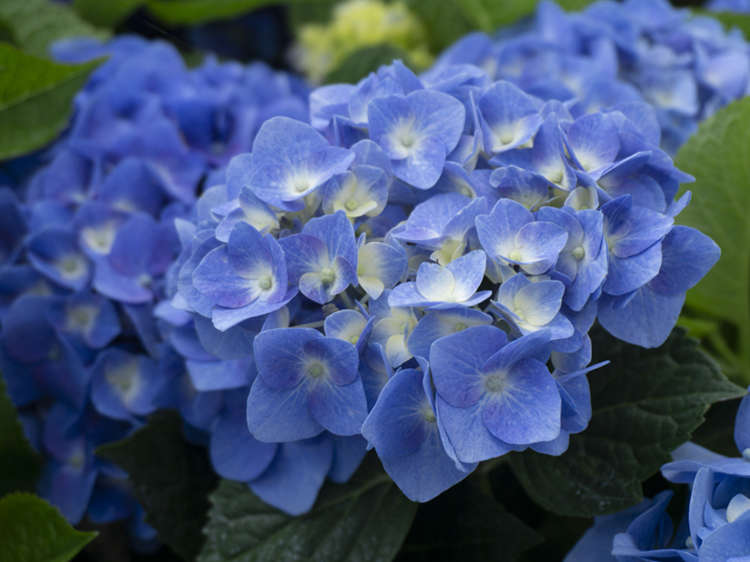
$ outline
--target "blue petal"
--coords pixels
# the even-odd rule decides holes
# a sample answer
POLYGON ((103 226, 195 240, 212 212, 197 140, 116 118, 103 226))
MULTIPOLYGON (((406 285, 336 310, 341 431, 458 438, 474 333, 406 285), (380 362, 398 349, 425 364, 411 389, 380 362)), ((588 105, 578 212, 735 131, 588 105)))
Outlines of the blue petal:
POLYGON ((302 381, 305 356, 304 348, 306 343, 318 340, 324 337, 316 330, 308 328, 281 328, 263 331, 254 338, 253 342, 254 356, 258 370, 259 376, 269 387, 280 390, 285 389, 292 389, 302 381))
POLYGON ((475 466, 464 472, 458 469, 443 447, 435 421, 426 421, 421 412, 434 412, 424 392, 421 373, 413 370, 402 370, 390 379, 362 428, 362 434, 375 448, 386 471, 407 497, 415 501, 426 502, 466 477, 475 466))
POLYGON ((274 459, 266 471, 258 478, 252 481, 249 486, 263 501, 280 509, 291 515, 301 515, 312 507, 325 478, 331 467, 333 454, 333 446, 330 439, 324 436, 316 439, 281 444, 274 459))
POLYGON ((458 460, 464 463, 473 463, 501 456, 512 450, 510 446, 491 434, 482 420, 481 411, 482 406, 478 403, 468 407, 453 407, 438 394, 437 401, 437 411, 438 419, 456 453, 458 460))
POLYGON ((509 82, 500 81, 495 83, 484 91, 478 102, 478 106, 482 119, 482 131, 484 138, 484 145, 487 152, 496 153, 511 149, 528 142, 536 132, 542 122, 542 118, 538 112, 541 104, 538 100, 528 95, 509 82))
POLYGON ((685 295, 665 296, 653 291, 648 285, 636 291, 634 295, 629 297, 610 297, 606 295, 601 298, 599 304, 598 320, 607 331, 616 337, 629 343, 648 348, 658 347, 665 342, 677 321, 685 299, 685 295), (626 304, 620 305, 618 301, 627 300, 626 304))
POLYGON ((367 403, 361 379, 357 378, 354 382, 346 385, 329 384, 321 383, 311 387, 309 393, 309 406, 310 412, 314 419, 333 434, 345 436, 359 434, 364 420, 367 415, 367 403))
POLYGON ((323 432, 324 428, 313 418, 308 406, 308 393, 306 385, 301 385, 291 389, 276 390, 267 386, 263 381, 262 377, 257 377, 253 383, 248 397, 247 408, 247 425, 250 432, 257 440, 269 443, 295 441, 316 436, 323 432))
POLYGON ((371 138, 380 145, 392 159, 393 172, 397 177, 419 189, 428 189, 436 183, 441 174, 446 155, 456 146, 464 129, 465 111, 463 104, 451 96, 436 91, 418 90, 404 97, 392 96, 375 99, 368 105, 368 116, 371 138))
POLYGON ((494 436, 508 443, 522 445, 555 439, 560 433, 561 398, 556 383, 543 363, 532 359, 523 359, 512 364, 505 373, 505 385, 498 397, 490 396, 482 409, 482 419, 485 425, 494 436))
POLYGON ((609 254, 608 274, 602 288, 605 293, 612 295, 624 295, 642 287, 658 274, 662 263, 662 244, 656 244, 641 253, 627 258, 618 258, 613 253, 609 254))
POLYGON ((456 308, 454 309, 428 311, 421 319, 409 337, 408 342, 409 351, 415 356, 429 358, 431 344, 438 339, 474 326, 492 324, 492 317, 482 312, 468 308, 456 308))
POLYGON ((659 294, 671 296, 683 293, 694 286, 711 268, 719 259, 721 250, 709 237, 692 228, 678 225, 674 227, 666 236, 662 244, 662 255, 661 268, 658 275, 649 283, 649 287, 659 294))
POLYGON ((338 211, 333 214, 311 219, 305 225, 302 232, 307 235, 317 238, 323 242, 328 251, 328 256, 332 260, 336 257, 341 257, 356 269, 357 261, 357 248, 352 224, 343 211, 338 211))
POLYGON ((439 396, 452 406, 463 408, 476 404, 483 394, 481 370, 486 361, 507 343, 507 337, 503 331, 493 326, 475 326, 437 340, 431 345, 429 358, 434 382, 439 396))
POLYGON ((80 471, 66 465, 61 465, 51 460, 45 467, 42 473, 39 484, 39 494, 57 507, 66 519, 72 524, 76 524, 80 521, 84 514, 93 490, 97 475, 96 471, 88 470, 80 471))
POLYGON ((270 302, 259 299, 248 305, 240 308, 215 308, 211 315, 214 327, 221 331, 229 329, 246 320, 271 313, 283 307, 291 301, 297 294, 296 288, 292 288, 278 301, 270 302))
POLYGON ((332 436, 333 448, 333 461, 328 476, 332 481, 339 483, 344 483, 351 477, 359 466, 367 451, 367 442, 360 435, 348 437, 332 436))
POLYGON ((257 283, 253 283, 253 279, 243 277, 237 274, 231 263, 227 247, 223 245, 210 251, 195 269, 193 273, 193 286, 214 303, 222 306, 235 308, 247 305, 259 297, 259 289, 257 283))
POLYGON ((247 482, 256 478, 266 470, 276 454, 278 445, 271 443, 264 443, 253 438, 248 431, 244 416, 229 411, 220 416, 211 434, 209 450, 212 464, 217 473, 222 477, 234 480, 247 482))
POLYGON ((207 391, 231 389, 247 386, 255 376, 251 359, 240 359, 227 361, 212 361, 186 360, 186 367, 193 384, 198 391, 207 391))

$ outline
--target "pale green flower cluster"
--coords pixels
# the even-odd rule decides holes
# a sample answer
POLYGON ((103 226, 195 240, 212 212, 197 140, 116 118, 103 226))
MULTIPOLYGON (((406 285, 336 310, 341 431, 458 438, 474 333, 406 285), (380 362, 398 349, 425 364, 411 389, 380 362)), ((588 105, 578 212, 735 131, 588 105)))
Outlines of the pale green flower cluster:
POLYGON ((410 65, 419 68, 426 68, 433 60, 426 46, 426 33, 420 20, 401 2, 387 3, 377 0, 350 0, 335 6, 330 23, 324 24, 307 24, 300 29, 298 43, 293 51, 293 63, 313 82, 320 82, 348 56, 360 48, 381 44, 387 44, 401 49, 406 53, 410 65))

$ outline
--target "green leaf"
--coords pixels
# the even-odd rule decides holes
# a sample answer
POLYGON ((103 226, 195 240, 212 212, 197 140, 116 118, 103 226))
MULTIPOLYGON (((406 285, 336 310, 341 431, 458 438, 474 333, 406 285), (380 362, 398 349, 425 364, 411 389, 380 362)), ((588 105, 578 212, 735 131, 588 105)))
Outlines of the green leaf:
POLYGON ((355 83, 384 64, 389 64, 395 59, 401 59, 408 67, 409 63, 408 57, 403 50, 388 44, 382 44, 360 48, 346 57, 337 68, 333 69, 324 79, 323 83, 355 83))
POLYGON ((659 349, 644 349, 624 343, 597 329, 592 334, 595 361, 610 360, 611 364, 590 374, 593 414, 589 427, 583 433, 572 436, 568 451, 559 457, 550 457, 530 451, 510 456, 511 467, 528 494, 543 508, 559 514, 583 517, 615 512, 642 500, 641 482, 656 472, 670 457, 670 452, 690 438, 692 433, 704 420, 704 414, 712 403, 741 396, 745 391, 726 379, 712 359, 700 350, 696 341, 685 336, 681 329, 676 329, 659 349))
MULTIPOLYGON (((512 24, 525 17, 530 16, 535 12, 539 0, 505 0, 501 2, 494 0, 461 0, 459 3, 466 16, 473 26, 486 32, 491 33, 504 26, 512 24)), ((579 11, 587 6, 592 0, 557 0, 558 5, 568 11, 579 11)))
POLYGON ((326 23, 330 21, 334 7, 343 0, 316 0, 312 2, 297 1, 291 2, 286 6, 290 24, 295 34, 301 26, 310 23, 326 23))
MULTIPOLYGON (((146 0, 150 12, 164 22, 171 25, 191 25, 229 18, 266 6, 280 4, 274 0, 146 0)), ((316 4, 327 1, 325 0, 292 0, 288 3, 316 4)))
POLYGON ((147 4, 152 14, 165 23, 172 25, 191 25, 233 17, 260 7, 275 3, 271 0, 149 0, 147 4))
POLYGON ((727 106, 703 122, 696 133, 685 143, 676 156, 675 165, 696 178, 696 182, 687 186, 692 192, 692 202, 678 217, 679 222, 696 228, 713 238, 722 250, 721 259, 697 286, 687 293, 687 304, 695 311, 710 318, 717 318, 731 324, 737 332, 736 345, 728 345, 734 348, 725 358, 741 376, 745 384, 750 383, 750 224, 747 220, 746 211, 750 206, 750 163, 747 158, 750 153, 750 98, 745 98, 727 106))
POLYGON ((70 37, 88 37, 107 38, 107 33, 92 26, 80 19, 70 7, 47 0, 1 0, 0 5, 0 22, 11 31, 15 44, 26 52, 40 56, 48 56, 48 48, 51 43, 60 39, 70 37))
POLYGON ((476 26, 468 16, 463 6, 463 0, 431 0, 427 2, 423 0, 404 0, 407 6, 422 22, 428 33, 429 48, 433 53, 437 53, 467 33, 476 29, 476 26))
POLYGON ((101 61, 95 61, 79 65, 62 65, 24 53, 7 44, 0 44, 0 159, 14 157, 38 148, 55 138, 67 124, 72 110, 72 99, 85 83, 89 74, 101 61))
POLYGON ((465 562, 501 561, 514 562, 521 553, 542 542, 542 537, 508 511, 488 493, 483 493, 473 477, 439 495, 434 501, 420 505, 414 524, 398 557, 398 562, 451 562, 457 560, 465 562))
POLYGON ((147 514, 146 521, 158 531, 160 539, 186 560, 193 560, 201 548, 204 541, 201 530, 206 520, 206 513, 209 507, 208 494, 215 487, 216 477, 206 457, 205 449, 188 444, 183 438, 181 418, 174 412, 165 411, 154 414, 147 425, 121 441, 100 447, 97 451, 98 455, 116 463, 128 472, 136 497, 143 506, 147 514))
POLYGON ((126 19, 136 10, 146 2, 146 0, 74 0, 73 5, 74 10, 85 20, 94 25, 102 27, 113 28, 126 19))
POLYGON ((371 454, 350 481, 343 485, 329 484, 324 487, 313 509, 302 517, 291 517, 267 505, 250 491, 244 484, 223 480, 211 497, 212 505, 204 532, 208 537, 198 562, 305 561, 338 562, 386 562, 394 558, 406 535, 413 519, 417 506, 402 495, 371 454))
POLYGON ((68 562, 87 544, 97 536, 97 532, 81 532, 70 526, 57 509, 38 497, 25 493, 13 493, 0 499, 0 560, 11 562, 68 562))
POLYGON ((30 445, 25 436, 15 408, 7 394, 4 380, 0 374, 0 497, 11 491, 30 491, 34 490, 41 466, 41 459, 30 445))

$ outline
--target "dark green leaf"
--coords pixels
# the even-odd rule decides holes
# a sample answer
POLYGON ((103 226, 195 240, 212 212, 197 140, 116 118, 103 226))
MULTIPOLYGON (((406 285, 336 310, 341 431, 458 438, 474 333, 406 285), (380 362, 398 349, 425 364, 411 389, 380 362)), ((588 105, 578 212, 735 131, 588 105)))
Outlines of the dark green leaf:
POLYGON ((333 9, 341 0, 316 0, 313 2, 305 2, 299 1, 291 2, 287 7, 290 24, 295 31, 302 25, 310 23, 326 23, 330 21, 333 9))
POLYGON ((588 430, 572 437, 568 451, 559 457, 550 457, 530 451, 510 456, 514 472, 530 496, 544 508, 560 514, 584 517, 617 511, 642 500, 641 482, 656 472, 662 464, 670 459, 670 452, 690 438, 692 433, 703 421, 705 412, 712 403, 741 396, 745 391, 726 379, 711 358, 700 350, 696 341, 685 336, 681 329, 676 329, 662 347, 650 350, 626 344, 597 329, 592 334, 595 361, 610 360, 612 364, 590 374, 593 414, 588 430))
POLYGON ((11 491, 29 491, 34 490, 41 466, 41 460, 38 454, 32 449, 25 436, 14 406, 7 394, 4 380, 0 374, 0 497, 11 491))
POLYGON ((132 14, 137 9, 144 4, 147 0, 74 0, 73 5, 76 12, 85 20, 97 26, 112 28, 116 26, 132 14))
POLYGON ((181 432, 182 422, 175 412, 159 412, 151 417, 147 426, 139 430, 124 440, 101 447, 96 451, 98 455, 114 462, 127 471, 133 484, 136 497, 143 506, 147 514, 147 522, 157 529, 160 539, 187 560, 193 560, 201 548, 204 541, 201 530, 206 520, 206 513, 209 507, 208 494, 215 487, 216 478, 206 456, 205 449, 188 444, 181 432))
POLYGON ((739 398, 714 404, 705 416, 706 420, 694 433, 692 441, 717 453, 732 457, 737 456, 738 452, 732 429, 735 424, 735 420, 740 402, 739 398))
POLYGON ((85 83, 90 72, 98 65, 99 61, 78 65, 62 65, 26 54, 9 45, 0 44, 0 159, 10 158, 36 149, 55 138, 67 124, 72 108, 72 99, 85 83))
POLYGON ((92 26, 80 19, 70 7, 47 0, 1 0, 0 5, 0 20, 6 29, 10 29, 15 44, 25 51, 40 56, 48 56, 48 48, 51 43, 62 38, 73 37, 95 37, 102 38, 106 37, 106 33, 92 26))
POLYGON ((730 324, 737 330, 737 337, 722 349, 721 341, 716 341, 715 346, 730 367, 746 384, 750 383, 750 224, 745 213, 750 203, 750 98, 746 98, 727 106, 702 123, 697 131, 680 150, 675 160, 676 166, 696 177, 696 182, 688 186, 693 193, 692 202, 678 217, 680 223, 695 227, 713 238, 723 251, 720 260, 701 282, 687 294, 687 302, 691 309, 710 318, 717 318, 730 324))
MULTIPOLYGON (((461 0, 459 3, 465 15, 474 27, 482 30, 491 33, 502 27, 512 24, 525 17, 530 16, 535 12, 538 0, 505 0, 501 2, 494 0, 461 0)), ((557 4, 567 11, 579 11, 587 6, 592 0, 557 0, 557 4)))
POLYGON ((413 519, 417 506, 404 497, 383 471, 376 459, 371 454, 349 483, 342 485, 329 484, 324 487, 313 509, 305 516, 291 517, 267 505, 254 495, 246 485, 223 480, 211 497, 212 506, 204 533, 208 536, 206 545, 199 558, 199 562, 255 562, 272 560, 276 562, 307 561, 336 562, 386 562, 393 559, 405 537, 413 519))
POLYGON ((56 508, 34 495, 25 493, 12 493, 0 499, 0 560, 11 562, 68 562, 88 543, 96 536, 97 532, 81 532, 71 527, 56 508))
POLYGON ((415 521, 397 561, 402 562, 450 562, 458 560, 465 562, 482 562, 487 561, 514 562, 521 553, 537 545, 543 539, 536 532, 510 513, 488 493, 483 493, 471 478, 440 495, 434 500, 420 506, 415 521))
POLYGON ((401 59, 408 66, 407 56, 402 49, 387 44, 376 45, 360 48, 345 58, 338 67, 332 70, 326 77, 323 82, 326 83, 355 83, 372 72, 378 69, 381 65, 389 64, 395 59, 401 59))
POLYGON ((191 25, 233 17, 263 6, 273 4, 273 0, 147 0, 148 8, 159 20, 172 25, 191 25))
MULTIPOLYGON (((169 25, 191 25, 229 18, 266 6, 280 4, 279 0, 146 0, 149 10, 158 18, 169 25)), ((289 3, 318 4, 329 0, 290 0, 289 3)))
POLYGON ((476 27, 463 8, 461 1, 451 0, 432 0, 428 2, 421 0, 406 0, 406 4, 409 8, 422 22, 428 34, 430 50, 435 53, 440 51, 467 33, 476 29, 476 27))

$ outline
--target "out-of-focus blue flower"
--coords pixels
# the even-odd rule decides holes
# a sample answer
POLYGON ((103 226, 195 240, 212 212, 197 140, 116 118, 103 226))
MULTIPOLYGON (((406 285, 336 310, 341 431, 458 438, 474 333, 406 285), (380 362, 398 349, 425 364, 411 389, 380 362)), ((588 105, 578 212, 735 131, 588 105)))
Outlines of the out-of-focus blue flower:
MULTIPOLYGON (((575 118, 601 107, 616 108, 632 118, 636 102, 644 99, 656 109, 662 134, 655 128, 655 142, 673 154, 695 130, 698 123, 726 104, 745 95, 750 87, 750 51, 739 30, 725 31, 719 22, 704 16, 695 16, 687 10, 671 7, 667 1, 628 0, 620 3, 596 1, 579 13, 566 13, 553 2, 540 2, 534 21, 524 23, 493 38, 480 33, 470 34, 447 49, 427 74, 432 80, 444 75, 450 65, 473 64, 486 70, 492 80, 506 80, 544 100, 558 100, 566 103, 575 118)), ((750 4, 743 0, 715 0, 708 5, 713 10, 750 11, 750 4)), ((515 132, 507 127, 505 137, 512 146, 515 142, 515 132)), ((522 138, 526 126, 517 129, 518 139, 522 138)), ((610 144, 605 150, 614 150, 617 144, 610 144)))
MULTIPOLYGON (((125 437, 159 407, 174 407, 184 416, 186 432, 196 441, 206 441, 224 406, 224 394, 248 388, 255 376, 251 339, 243 327, 234 341, 216 342, 215 329, 166 303, 167 270, 178 255, 184 220, 203 180, 223 171, 233 155, 249 150, 261 124, 273 116, 304 118, 307 114, 307 88, 298 80, 259 64, 246 66, 209 59, 196 69, 188 69, 175 49, 165 43, 121 36, 106 43, 85 39, 57 42, 52 53, 60 60, 74 63, 107 56, 75 98, 75 111, 69 130, 40 158, 39 170, 18 185, 0 188, 0 367, 11 397, 30 427, 41 427, 41 438, 32 440, 47 461, 38 489, 74 524, 85 516, 97 524, 130 518, 128 527, 138 549, 156 545, 156 532, 143 521, 143 511, 132 496, 126 473, 96 457, 93 450, 103 443, 125 437)), ((227 243, 235 223, 246 222, 263 230, 266 207, 246 189, 240 203, 214 216, 223 220, 225 237, 215 247, 227 243)))
POLYGON ((673 531, 672 523, 666 511, 672 492, 663 492, 652 500, 645 500, 639 505, 619 513, 597 518, 593 527, 587 531, 567 557, 566 562, 589 560, 619 560, 623 559, 643 561, 670 560, 693 562, 701 561, 715 562, 746 559, 750 553, 750 460, 747 446, 750 442, 750 394, 742 400, 736 417, 735 439, 742 456, 733 459, 714 453, 692 443, 686 443, 673 452, 673 461, 662 466, 662 475, 672 482, 690 485, 690 496, 682 523, 673 531))

